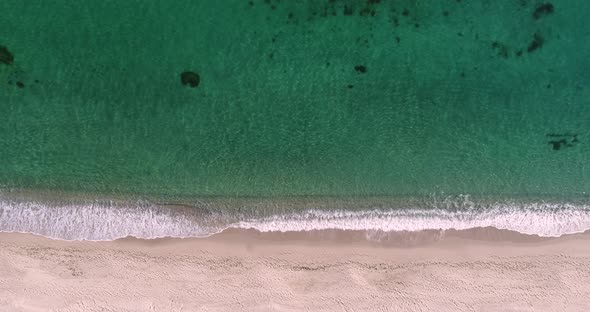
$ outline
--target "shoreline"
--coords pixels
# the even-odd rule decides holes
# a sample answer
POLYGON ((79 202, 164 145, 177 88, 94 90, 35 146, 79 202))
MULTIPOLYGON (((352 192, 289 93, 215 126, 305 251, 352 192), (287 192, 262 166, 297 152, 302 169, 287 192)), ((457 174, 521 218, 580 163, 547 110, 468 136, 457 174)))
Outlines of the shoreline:
POLYGON ((130 236, 147 239, 163 237, 206 237, 229 231, 251 229, 283 238, 298 235, 307 239, 337 236, 343 236, 395 245, 402 240, 415 242, 440 240, 444 236, 481 234, 480 228, 504 229, 508 232, 496 231, 494 235, 506 236, 503 232, 545 237, 558 237, 590 230, 590 204, 535 202, 499 201, 492 204, 465 196, 454 197, 446 202, 425 202, 415 198, 406 202, 392 198, 292 198, 288 199, 272 198, 219 198, 188 203, 176 202, 165 203, 142 200, 94 198, 53 193, 37 193, 30 190, 7 193, 0 192, 0 232, 32 233, 56 239, 73 240, 108 241, 130 236))
POLYGON ((580 233, 590 229, 590 204, 505 201, 491 204, 481 203, 466 196, 455 198, 446 202, 422 202, 418 199, 408 203, 393 202, 383 198, 363 199, 288 200, 282 199, 221 199, 191 203, 160 203, 141 200, 88 199, 61 197, 57 194, 0 193, 0 231, 7 232, 33 233, 59 239, 100 241, 132 236, 142 238, 173 237, 202 237, 217 233, 229 228, 254 229, 264 232, 305 232, 338 230, 349 231, 366 231, 369 235, 385 233, 383 238, 395 233, 448 230, 464 230, 491 227, 547 237, 558 237, 565 234, 580 233))
POLYGON ((261 233, 250 230, 232 230, 206 238, 166 238, 146 240, 130 238, 99 242, 54 240, 30 234, 0 233, 0 311, 82 311, 105 310, 128 311, 226 311, 230 310, 269 311, 317 310, 322 311, 391 311, 395 310, 480 311, 583 311, 590 305, 590 261, 590 233, 578 234, 555 238, 529 237, 507 231, 483 228, 449 233, 440 241, 404 246, 400 244, 378 245, 356 239, 354 233, 342 233, 337 237, 309 237, 308 233, 261 233))
POLYGON ((79 242, 97 243, 135 241, 139 243, 145 242, 158 243, 162 241, 172 241, 176 240, 185 241, 191 240, 200 241, 230 242, 238 237, 242 240, 266 243, 281 242, 308 242, 314 244, 355 244, 360 246, 381 247, 419 247, 442 243, 446 240, 460 239, 483 242, 533 243, 572 239, 588 236, 590 240, 590 230, 577 233, 565 234, 556 237, 522 233, 506 229, 499 229, 491 226, 462 229, 431 229, 415 231, 349 230, 335 229, 326 229, 306 231, 261 231, 251 228, 243 228, 229 227, 218 232, 202 236, 165 236, 149 238, 138 237, 131 235, 113 239, 96 240, 86 239, 66 239, 47 236, 35 233, 27 232, 0 231, 0 235, 27 235, 44 239, 74 243, 79 242))

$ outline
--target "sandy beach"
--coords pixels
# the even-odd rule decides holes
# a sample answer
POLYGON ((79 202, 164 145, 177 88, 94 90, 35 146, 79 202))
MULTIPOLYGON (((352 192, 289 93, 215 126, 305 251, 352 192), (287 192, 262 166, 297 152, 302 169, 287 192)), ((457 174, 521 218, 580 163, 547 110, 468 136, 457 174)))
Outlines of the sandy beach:
POLYGON ((76 242, 53 240, 28 234, 0 233, 0 311, 587 311, 590 307, 590 245, 587 233, 547 239, 488 228, 472 230, 391 235, 380 243, 368 243, 359 232, 287 233, 261 233, 253 231, 232 230, 204 239, 171 239, 142 240, 129 238, 108 242, 76 242))

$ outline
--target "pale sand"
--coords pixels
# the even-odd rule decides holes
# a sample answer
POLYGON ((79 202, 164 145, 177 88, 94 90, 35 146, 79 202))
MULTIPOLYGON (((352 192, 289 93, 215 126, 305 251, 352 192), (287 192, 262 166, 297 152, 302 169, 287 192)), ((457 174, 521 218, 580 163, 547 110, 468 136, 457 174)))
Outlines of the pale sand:
POLYGON ((440 232, 392 235, 379 246, 362 241, 365 234, 350 232, 263 234, 252 231, 230 231, 205 239, 167 239, 149 240, 125 239, 112 242, 66 242, 25 234, 0 233, 0 311, 327 311, 590 311, 590 235, 572 235, 556 239, 544 239, 491 229, 467 231, 446 231, 442 241, 440 232))

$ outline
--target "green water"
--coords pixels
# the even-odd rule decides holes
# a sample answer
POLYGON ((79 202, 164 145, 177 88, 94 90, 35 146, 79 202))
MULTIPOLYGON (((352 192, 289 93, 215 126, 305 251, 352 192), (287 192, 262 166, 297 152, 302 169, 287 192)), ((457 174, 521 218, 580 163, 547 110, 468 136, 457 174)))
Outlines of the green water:
POLYGON ((583 0, 553 0, 554 10, 535 19, 533 13, 542 2, 529 0, 471 1, 406 1, 298 0, 206 1, 4 0, 0 2, 0 43, 14 54, 14 64, 0 64, 0 187, 54 189, 93 192, 203 196, 208 195, 244 196, 325 195, 398 195, 454 193, 516 195, 531 194, 581 194, 590 189, 590 20, 590 2, 583 0), (197 72, 202 80, 196 89, 180 84, 180 73, 188 70, 197 72), (553 150, 550 134, 578 134, 555 139, 567 141, 553 150), (536 37, 540 47, 528 51, 536 37), (363 74, 354 68, 362 65, 367 69, 363 74))

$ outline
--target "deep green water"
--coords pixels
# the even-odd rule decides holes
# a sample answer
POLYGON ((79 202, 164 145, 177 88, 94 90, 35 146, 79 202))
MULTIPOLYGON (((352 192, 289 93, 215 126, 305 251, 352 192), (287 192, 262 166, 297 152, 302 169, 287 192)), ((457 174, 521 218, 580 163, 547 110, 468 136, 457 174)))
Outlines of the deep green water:
POLYGON ((200 196, 205 195, 394 195, 452 193, 515 195, 581 194, 590 188, 590 2, 585 0, 553 0, 554 12, 533 17, 535 9, 543 2, 529 0, 469 1, 446 0, 436 1, 268 0, 218 1, 4 0, 0 2, 0 43, 14 55, 13 64, 0 64, 0 186, 97 192, 200 196), (202 80, 196 89, 181 85, 180 72, 196 71, 202 80), (547 134, 578 134, 574 136, 551 137, 547 134), (554 149, 550 141, 566 140, 554 149), (364 74, 354 69, 364 65, 364 74))

